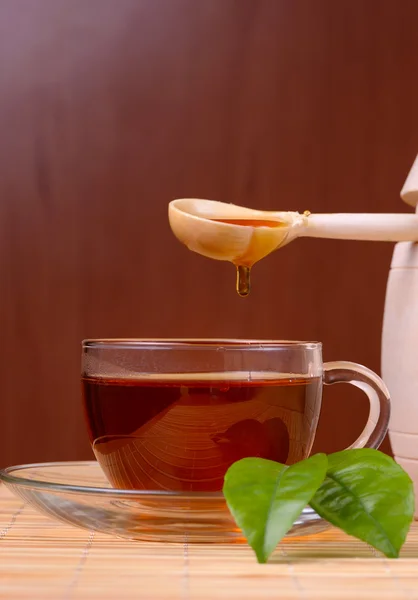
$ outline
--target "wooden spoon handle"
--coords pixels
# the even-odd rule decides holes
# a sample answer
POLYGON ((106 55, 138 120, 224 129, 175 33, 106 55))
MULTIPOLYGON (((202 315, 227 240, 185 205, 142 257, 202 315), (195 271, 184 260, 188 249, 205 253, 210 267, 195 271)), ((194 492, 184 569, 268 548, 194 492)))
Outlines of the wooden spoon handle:
POLYGON ((309 216, 306 221, 306 228, 302 230, 301 235, 309 237, 356 240, 397 242, 402 241, 418 241, 418 215, 412 214, 337 214, 314 214, 309 216))

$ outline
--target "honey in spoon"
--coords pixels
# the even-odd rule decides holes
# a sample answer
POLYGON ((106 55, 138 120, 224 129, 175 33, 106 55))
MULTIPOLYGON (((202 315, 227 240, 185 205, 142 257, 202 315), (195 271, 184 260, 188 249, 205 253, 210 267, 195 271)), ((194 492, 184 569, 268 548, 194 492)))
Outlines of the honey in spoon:
POLYGON ((236 218, 232 219, 226 219, 212 218, 211 221, 235 225, 251 227, 282 227, 283 225, 282 223, 276 220, 258 219, 240 219, 236 218))

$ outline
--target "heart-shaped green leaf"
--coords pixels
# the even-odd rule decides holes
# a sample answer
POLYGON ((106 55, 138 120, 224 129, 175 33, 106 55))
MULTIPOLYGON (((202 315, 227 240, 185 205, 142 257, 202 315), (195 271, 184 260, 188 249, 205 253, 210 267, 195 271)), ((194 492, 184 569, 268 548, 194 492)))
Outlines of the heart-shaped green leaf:
POLYGON ((403 469, 390 457, 376 450, 370 449, 352 449, 328 455, 329 464, 326 479, 310 502, 313 509, 324 519, 348 533, 368 543, 389 557, 397 557, 407 535, 414 511, 414 494, 412 481, 403 469))
POLYGON ((325 454, 317 454, 305 460, 288 467, 269 460, 258 458, 245 458, 233 464, 226 473, 223 492, 232 515, 256 554, 258 562, 264 563, 307 505, 323 481, 327 470, 327 458, 325 454))

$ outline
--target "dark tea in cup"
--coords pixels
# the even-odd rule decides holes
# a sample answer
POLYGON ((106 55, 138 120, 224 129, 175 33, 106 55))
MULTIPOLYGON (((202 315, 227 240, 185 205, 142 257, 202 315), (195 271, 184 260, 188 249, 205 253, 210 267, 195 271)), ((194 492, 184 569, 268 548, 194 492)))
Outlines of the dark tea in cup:
POLYGON ((234 462, 245 457, 259 457, 290 465, 307 457, 312 447, 320 411, 323 382, 332 383, 338 381, 359 382, 371 401, 370 418, 363 433, 353 446, 378 445, 386 432, 389 401, 382 381, 369 370, 353 363, 322 363, 320 343, 226 340, 88 340, 83 343, 82 387, 85 411, 91 444, 96 457, 110 483, 119 489, 162 490, 177 492, 217 492, 222 490, 225 473, 234 462))
POLYGON ((110 481, 115 487, 129 489, 159 489, 185 491, 218 491, 222 489, 224 475, 231 464, 244 457, 260 457, 284 463, 293 463, 307 456, 313 426, 321 396, 322 381, 320 377, 286 376, 270 373, 249 373, 212 374, 168 376, 108 379, 87 377, 83 378, 83 391, 91 442, 96 456, 110 481))

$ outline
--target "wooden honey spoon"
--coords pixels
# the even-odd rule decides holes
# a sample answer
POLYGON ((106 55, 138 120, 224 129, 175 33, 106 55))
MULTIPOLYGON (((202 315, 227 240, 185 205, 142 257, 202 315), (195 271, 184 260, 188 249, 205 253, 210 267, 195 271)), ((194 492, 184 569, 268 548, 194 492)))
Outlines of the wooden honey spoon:
POLYGON ((310 237, 355 240, 386 241, 392 242, 405 241, 418 241, 418 214, 337 214, 316 214, 285 211, 266 211, 251 209, 227 203, 201 199, 185 198, 173 200, 169 205, 169 220, 171 228, 176 237, 191 250, 204 256, 218 260, 231 261, 237 268, 237 291, 242 296, 248 295, 250 288, 249 280, 251 267, 261 259, 299 237, 310 237))

